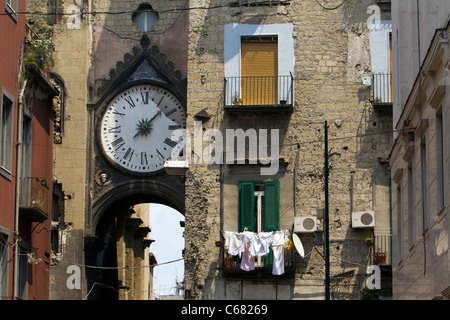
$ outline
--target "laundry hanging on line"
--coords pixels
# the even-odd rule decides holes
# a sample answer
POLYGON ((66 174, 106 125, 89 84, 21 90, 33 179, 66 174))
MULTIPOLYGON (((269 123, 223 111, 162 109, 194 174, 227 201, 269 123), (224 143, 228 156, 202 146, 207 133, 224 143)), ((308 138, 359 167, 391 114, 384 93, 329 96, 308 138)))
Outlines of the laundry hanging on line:
POLYGON ((224 235, 225 241, 225 248, 230 255, 234 256, 238 256, 241 258, 240 269, 247 271, 251 271, 255 269, 255 257, 267 255, 272 247, 273 255, 273 266, 272 273, 275 275, 280 275, 284 273, 284 252, 292 248, 292 243, 289 238, 289 230, 283 230, 281 231, 275 231, 254 233, 249 231, 237 232, 225 231, 224 235))

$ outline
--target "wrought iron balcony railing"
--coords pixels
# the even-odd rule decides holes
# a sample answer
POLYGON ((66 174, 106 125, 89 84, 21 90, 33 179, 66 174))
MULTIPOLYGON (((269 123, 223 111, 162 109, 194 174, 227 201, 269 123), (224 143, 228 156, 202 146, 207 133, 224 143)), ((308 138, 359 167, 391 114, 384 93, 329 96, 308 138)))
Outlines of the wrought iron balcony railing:
POLYGON ((292 75, 280 76, 266 76, 244 77, 229 77, 224 79, 224 107, 251 106, 293 106, 293 91, 294 79, 292 75))
MULTIPOLYGON (((258 274, 265 274, 266 277, 271 276, 273 268, 273 253, 270 249, 270 253, 265 256, 258 257, 254 257, 255 261, 255 270, 249 272, 242 270, 240 266, 241 260, 240 255, 233 256, 228 253, 228 248, 226 248, 224 244, 221 243, 222 246, 221 269, 224 273, 225 276, 239 277, 243 277, 247 279, 258 277, 258 274)), ((292 248, 287 251, 283 251, 284 257, 284 265, 285 273, 282 277, 288 277, 294 274, 295 268, 294 264, 295 260, 296 248, 292 248)))
POLYGON ((374 259, 375 264, 380 265, 391 265, 391 234, 375 234, 374 259))
POLYGON ((373 75, 372 84, 373 92, 373 100, 374 104, 387 104, 393 102, 392 95, 392 73, 378 73, 373 75))

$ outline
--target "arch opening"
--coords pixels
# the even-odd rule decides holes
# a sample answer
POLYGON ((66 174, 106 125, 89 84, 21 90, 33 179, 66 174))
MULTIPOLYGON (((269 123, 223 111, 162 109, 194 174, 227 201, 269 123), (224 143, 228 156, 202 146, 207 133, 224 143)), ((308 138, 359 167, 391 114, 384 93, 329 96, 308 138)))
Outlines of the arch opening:
MULTIPOLYGON (((156 270, 176 259, 178 269, 184 273, 184 262, 182 254, 184 247, 184 237, 182 241, 182 248, 176 257, 166 261, 166 254, 159 257, 153 250, 152 245, 158 241, 166 243, 162 244, 158 243, 159 252, 173 252, 173 242, 164 237, 157 239, 153 237, 152 220, 152 211, 155 211, 155 234, 166 234, 175 236, 174 219, 178 219, 179 229, 183 224, 179 222, 184 220, 183 210, 179 210, 180 204, 176 197, 162 196, 162 193, 146 191, 133 194, 119 191, 115 187, 116 193, 103 200, 95 214, 95 236, 85 245, 85 260, 87 265, 95 266, 95 268, 86 268, 87 288, 89 293, 87 299, 94 300, 148 300, 159 298, 160 291, 156 296, 153 283, 155 271, 161 281, 170 277, 156 270), (162 227, 166 230, 158 230, 162 227)), ((173 279, 172 284, 157 285, 161 288, 169 286, 181 288, 183 280, 178 272, 172 273, 173 279)), ((181 293, 179 289, 169 294, 181 293)), ((179 238, 176 246, 180 245, 179 238)))

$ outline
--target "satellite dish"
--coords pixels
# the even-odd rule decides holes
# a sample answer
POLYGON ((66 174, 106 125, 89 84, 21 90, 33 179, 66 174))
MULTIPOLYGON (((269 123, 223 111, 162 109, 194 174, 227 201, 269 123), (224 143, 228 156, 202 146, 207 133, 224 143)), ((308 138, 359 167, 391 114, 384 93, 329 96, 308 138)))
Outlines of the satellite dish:
POLYGON ((293 237, 293 239, 294 245, 296 249, 302 258, 303 256, 304 258, 304 249, 302 244, 298 236, 294 232, 293 237))

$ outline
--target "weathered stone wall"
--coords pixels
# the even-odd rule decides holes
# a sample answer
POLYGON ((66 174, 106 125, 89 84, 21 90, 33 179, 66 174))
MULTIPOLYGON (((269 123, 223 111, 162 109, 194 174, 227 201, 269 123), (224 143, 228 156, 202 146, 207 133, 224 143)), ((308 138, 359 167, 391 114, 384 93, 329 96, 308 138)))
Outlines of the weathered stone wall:
MULTIPOLYGON (((87 83, 89 67, 89 58, 87 54, 90 48, 89 35, 89 28, 84 24, 81 29, 68 31, 65 25, 54 25, 54 37, 55 51, 53 55, 54 65, 51 71, 59 75, 64 81, 66 92, 64 123, 64 133, 61 144, 54 145, 54 176, 63 186, 63 190, 66 196, 65 207, 65 223, 70 223, 72 230, 67 236, 67 241, 64 245, 64 261, 58 264, 58 268, 64 269, 73 264, 83 264, 83 256, 79 250, 83 248, 83 231, 85 223, 84 217, 86 194, 86 139, 88 134, 86 124, 87 83)), ((54 286, 60 286, 70 295, 71 299, 82 299, 81 290, 68 290, 66 286, 64 272, 58 278, 55 273, 54 286)), ((59 299, 59 296, 53 296, 52 299, 59 299)))
MULTIPOLYGON (((288 209, 282 224, 287 228, 295 216, 311 216, 324 206, 324 121, 328 121, 329 129, 330 181, 329 188, 332 292, 335 299, 358 299, 368 263, 371 264, 371 250, 363 240, 372 235, 370 230, 355 230, 350 227, 350 211, 375 210, 377 215, 388 215, 385 204, 379 211, 376 199, 386 195, 388 176, 377 158, 386 158, 390 150, 391 126, 390 116, 375 111, 369 101, 370 89, 361 85, 361 77, 370 75, 369 37, 366 22, 369 15, 366 10, 374 1, 349 0, 336 10, 324 10, 315 0, 297 1, 275 5, 230 6, 229 2, 216 0, 168 1, 150 1, 154 9, 161 12, 159 24, 147 33, 151 46, 155 45, 188 80, 187 130, 194 134, 194 116, 205 108, 210 117, 203 125, 203 129, 265 128, 280 128, 280 156, 286 161, 282 189, 292 188, 282 200, 288 209), (230 114, 223 111, 224 72, 224 28, 231 23, 255 25, 289 24, 293 27, 294 49, 295 105, 292 113, 278 114, 230 114), (171 11, 172 6, 191 10, 171 11)), ((61 9, 74 15, 63 16, 54 27, 55 50, 53 71, 63 79, 67 90, 65 132, 61 144, 55 147, 54 174, 71 200, 66 201, 66 222, 72 223, 73 231, 67 240, 67 246, 74 249, 83 247, 87 201, 91 191, 87 188, 89 175, 87 153, 93 151, 86 141, 93 141, 87 106, 95 104, 103 93, 104 85, 122 71, 125 63, 133 56, 143 34, 131 20, 131 11, 138 7, 139 1, 68 1, 62 1, 61 9), (82 10, 98 12, 94 15, 78 15, 82 10)), ((230 197, 236 202, 236 186, 228 166, 192 164, 186 175, 185 220, 185 281, 187 297, 195 299, 226 298, 228 278, 224 277, 221 268, 221 248, 214 244, 220 239, 224 226, 231 226, 236 213, 226 211, 230 197)), ((307 255, 304 259, 295 254, 296 275, 282 284, 283 297, 298 299, 324 298, 324 274, 323 247, 314 245, 313 236, 301 235, 307 255)), ((65 260, 83 264, 82 250, 65 260)), ((60 273, 54 282, 65 287, 66 275, 60 273)), ((74 290, 72 298, 82 298, 88 293, 74 290)), ((340 4, 342 0, 327 1, 328 8, 340 4)), ((255 279, 251 284, 262 285, 262 280, 255 279)))
MULTIPOLYGON (((362 76, 370 76, 369 32, 365 22, 369 16, 366 12, 372 1, 348 1, 337 10, 324 10, 314 0, 275 6, 245 6, 212 8, 224 3, 220 1, 190 1, 190 7, 210 7, 210 10, 191 10, 189 18, 188 105, 188 129, 193 132, 195 114, 206 108, 211 118, 203 124, 203 129, 251 128, 253 124, 270 128, 280 127, 281 156, 288 164, 285 174, 293 176, 296 164, 297 144, 300 148, 296 177, 295 212, 296 216, 310 216, 324 206, 324 121, 329 121, 329 151, 331 168, 329 179, 330 246, 332 286, 332 297, 339 299, 357 299, 365 279, 366 266, 372 263, 371 250, 363 240, 373 235, 371 230, 355 230, 350 227, 352 211, 376 210, 379 215, 389 215, 385 205, 380 211, 374 201, 374 196, 380 197, 388 192, 389 174, 377 158, 385 159, 389 153, 392 127, 389 114, 385 115, 374 110, 370 101, 370 89, 361 85, 362 76), (230 116, 223 109, 224 47, 224 25, 230 23, 253 24, 292 24, 294 29, 295 73, 295 107, 293 113, 282 118, 259 114, 230 116), (379 184, 380 188, 375 193, 374 184, 379 184)), ((212 298, 223 297, 227 279, 222 276, 220 266, 220 249, 214 245, 225 225, 230 225, 227 219, 235 219, 236 213, 222 210, 219 200, 225 208, 231 196, 236 201, 237 193, 226 193, 221 183, 226 168, 198 164, 191 167, 186 180, 186 289, 191 298, 212 298)), ((297 271, 290 298, 324 298, 324 260, 314 248, 314 240, 311 236, 301 235, 308 257, 295 256, 297 271)), ((332 7, 341 2, 330 1, 327 6, 332 7)), ((323 248, 319 246, 317 250, 323 254, 323 248)))

